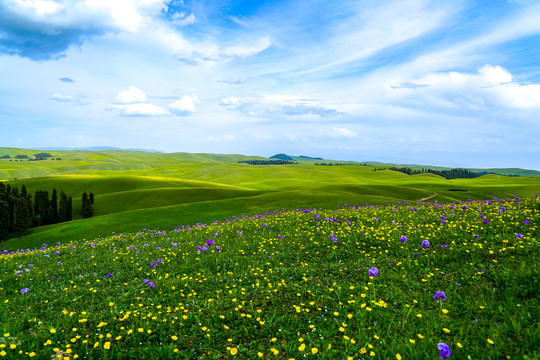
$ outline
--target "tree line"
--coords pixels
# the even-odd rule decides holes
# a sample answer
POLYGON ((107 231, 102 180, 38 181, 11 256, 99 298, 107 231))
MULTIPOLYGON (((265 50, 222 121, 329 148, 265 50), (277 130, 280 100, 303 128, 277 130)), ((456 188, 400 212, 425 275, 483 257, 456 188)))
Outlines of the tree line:
MULTIPOLYGON (((6 186, 0 181, 0 241, 4 241, 9 237, 15 235, 19 236, 25 234, 28 229, 41 226, 69 221, 73 220, 72 197, 66 195, 62 190, 58 196, 57 190, 53 189, 51 194, 45 190, 37 190, 33 196, 29 193, 23 184, 20 190, 16 187, 6 186)), ((90 192, 89 196, 86 192, 82 195, 83 201, 81 212, 83 218, 93 217, 94 194, 90 192)))
MULTIPOLYGON (((424 169, 426 168, 418 169, 414 169, 406 167, 389 167, 388 170, 396 171, 404 173, 408 175, 412 175, 425 173, 429 173, 437 175, 443 177, 447 179, 464 178, 474 178, 482 176, 488 174, 487 172, 476 172, 466 169, 461 168, 457 168, 446 170, 424 169)), ((382 169, 381 168, 377 169, 374 169, 374 171, 386 170, 386 168, 382 169)))

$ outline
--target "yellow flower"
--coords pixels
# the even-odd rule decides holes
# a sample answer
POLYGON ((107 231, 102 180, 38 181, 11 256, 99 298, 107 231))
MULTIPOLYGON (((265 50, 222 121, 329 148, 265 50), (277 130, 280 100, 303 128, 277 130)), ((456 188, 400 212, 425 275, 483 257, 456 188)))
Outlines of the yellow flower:
POLYGON ((361 354, 364 354, 368 351, 364 348, 361 348, 360 351, 361 354))
POLYGON ((0 354, 0 356, 4 357, 7 353, 5 351, 1 351, 0 354))
POLYGON ((176 340, 175 341, 178 339, 176 335, 172 335, 174 336, 171 336, 172 340, 176 340))
POLYGON ((316 348, 312 348, 311 350, 313 354, 314 354, 318 353, 318 349, 316 348))
POLYGON ((448 310, 446 309, 442 309, 442 312, 445 314, 449 313, 448 312, 448 310))
POLYGON ((272 342, 276 342, 277 341, 277 337, 276 339, 275 337, 271 339, 272 342))
POLYGON ((450 333, 452 331, 447 328, 443 328, 443 331, 447 333, 450 333))
POLYGON ((400 354, 398 352, 396 355, 396 359, 399 360, 403 359, 402 358, 400 354))
POLYGON ((409 339, 409 342, 412 344, 416 343, 415 342, 415 340, 413 339, 409 339))
POLYGON ((236 355, 238 351, 237 348, 232 348, 230 351, 231 355, 236 355))
POLYGON ((142 333, 143 331, 144 333, 144 329, 142 328, 138 328, 138 332, 142 333))
POLYGON ((273 348, 270 349, 274 354, 275 355, 277 356, 279 353, 279 351, 277 349, 273 348))
POLYGON ((257 355, 261 358, 265 355, 261 352, 257 352, 259 353, 257 355))
POLYGON ((340 327, 339 330, 340 332, 344 332, 346 330, 342 327, 340 327))
POLYGON ((10 337, 10 333, 4 333, 4 337, 10 337))
POLYGON ((420 318, 422 317, 422 313, 421 315, 420 313, 416 315, 419 319, 420 318))
POLYGON ((372 350, 370 353, 370 356, 375 356, 375 354, 372 350))
POLYGON ((298 348, 299 351, 304 351, 305 349, 305 344, 302 343, 298 348))
POLYGON ((110 344, 110 342, 106 342, 103 347, 108 350, 110 349, 111 342, 110 344))
POLYGON ((419 337, 417 338, 423 339, 424 337, 424 336, 420 334, 416 335, 419 337))
POLYGON ((54 334, 55 332, 56 334, 56 329, 52 328, 50 329, 50 333, 54 334))
POLYGON ((366 309, 368 312, 372 310, 370 307, 366 307, 366 309))
POLYGON ((15 344, 11 344, 10 347, 12 349, 14 349, 18 346, 15 344))
POLYGON ((494 342, 490 339, 488 337, 487 342, 490 344, 494 344, 494 342))
POLYGON ((462 345, 458 342, 455 344, 460 348, 462 348, 462 345))

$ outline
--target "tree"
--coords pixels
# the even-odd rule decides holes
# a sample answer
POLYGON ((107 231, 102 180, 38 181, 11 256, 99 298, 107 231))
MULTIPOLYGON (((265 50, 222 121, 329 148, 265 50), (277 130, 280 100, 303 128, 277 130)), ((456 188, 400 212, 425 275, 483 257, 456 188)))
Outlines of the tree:
POLYGON ((65 221, 71 221, 73 219, 72 214, 72 198, 70 195, 67 202, 66 210, 67 214, 67 220, 65 221))
POLYGON ((58 223, 58 207, 57 192, 55 188, 53 188, 50 204, 51 212, 50 217, 51 215, 51 223, 58 223))
POLYGON ((7 201, 2 200, 1 196, 1 192, 0 194, 0 242, 6 240, 9 233, 8 226, 9 228, 9 206, 7 202, 7 201))
POLYGON ((30 227, 31 223, 31 219, 30 206, 27 199, 25 197, 19 196, 15 201, 14 215, 13 232, 20 234, 24 234, 30 227))
POLYGON ((66 194, 62 191, 61 190, 58 212, 58 222, 63 222, 68 221, 67 206, 68 199, 67 198, 66 194))
POLYGON ((86 192, 84 192, 82 196, 82 218, 89 218, 93 216, 93 209, 91 201, 90 201, 86 192))

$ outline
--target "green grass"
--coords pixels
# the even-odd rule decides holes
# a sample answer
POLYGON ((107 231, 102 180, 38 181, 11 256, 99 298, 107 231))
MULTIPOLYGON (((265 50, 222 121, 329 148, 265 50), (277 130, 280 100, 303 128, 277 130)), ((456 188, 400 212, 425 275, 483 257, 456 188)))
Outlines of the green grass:
MULTIPOLYGON (((33 251, 0 256, 0 346, 0 356, 10 359, 63 357, 85 359, 138 359, 142 358, 215 359, 439 359, 438 343, 447 343, 452 353, 451 359, 535 359, 540 357, 540 330, 538 326, 540 205, 538 198, 480 201, 453 204, 402 202, 391 205, 285 211, 274 207, 287 199, 299 199, 296 208, 316 197, 323 203, 327 197, 312 188, 313 193, 275 192, 283 198, 263 194, 252 197, 266 200, 268 213, 247 217, 218 213, 223 221, 169 231, 144 230, 137 233, 118 233, 55 245, 33 251), (433 299, 437 291, 445 292, 445 302, 433 299), (368 269, 377 267, 379 275, 370 278, 368 269), (423 248, 421 240, 429 240, 429 247, 423 248)), ((165 208, 180 215, 182 207, 196 206, 201 217, 217 202, 202 202, 165 208)), ((339 191, 364 197, 364 187, 332 187, 325 192, 339 197, 339 191)), ((253 211, 248 197, 220 200, 237 202, 237 210, 253 211)), ((85 220, 89 231, 107 216, 85 220)), ((397 194, 422 195, 428 191, 401 189, 397 194)), ((114 215, 131 214, 134 222, 145 211, 137 210, 114 215)), ((380 185, 375 191, 383 195, 389 190, 380 185)))
MULTIPOLYGON (((14 238, 0 244, 0 249, 10 249, 39 247, 43 242, 67 241, 91 237, 116 231, 137 231, 144 227, 158 227, 166 229, 199 221, 217 220, 236 214, 253 214, 270 209, 294 208, 300 206, 335 208, 346 203, 356 205, 364 203, 381 204, 403 200, 414 201, 436 195, 431 201, 456 201, 484 199, 494 197, 531 196, 540 192, 540 177, 509 177, 489 175, 478 178, 448 180, 432 174, 409 175, 392 171, 374 171, 372 166, 316 166, 308 161, 297 165, 269 166, 255 166, 237 163, 241 160, 261 158, 239 155, 193 154, 183 153, 166 154, 116 150, 102 151, 50 151, 64 160, 28 161, 0 161, 0 179, 20 188, 23 183, 32 194, 38 189, 64 191, 73 197, 74 221, 30 230, 24 237, 14 238), (95 218, 80 220, 81 195, 84 191, 95 193, 95 218)), ((23 149, 0 148, 0 155, 18 153, 31 155, 40 151, 23 149)))

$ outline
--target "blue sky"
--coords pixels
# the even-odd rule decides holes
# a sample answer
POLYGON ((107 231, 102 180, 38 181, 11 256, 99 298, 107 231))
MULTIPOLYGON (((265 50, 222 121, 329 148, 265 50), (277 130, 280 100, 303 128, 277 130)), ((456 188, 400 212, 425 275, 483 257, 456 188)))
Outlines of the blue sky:
POLYGON ((310 1, 74 0, 0 0, 0 146, 33 148, 107 146, 157 149, 170 152, 236 153, 267 156, 283 153, 347 160, 429 164, 457 167, 520 167, 540 170, 540 4, 537 0, 445 1, 412 0, 404 1, 310 1))

